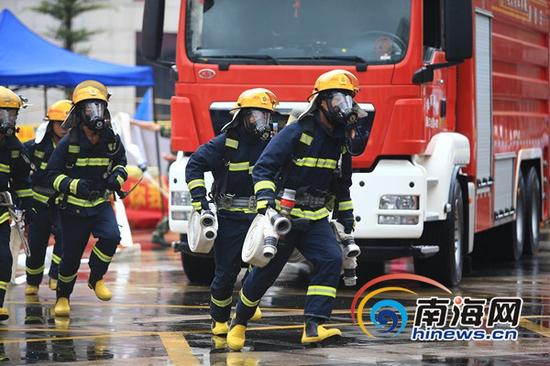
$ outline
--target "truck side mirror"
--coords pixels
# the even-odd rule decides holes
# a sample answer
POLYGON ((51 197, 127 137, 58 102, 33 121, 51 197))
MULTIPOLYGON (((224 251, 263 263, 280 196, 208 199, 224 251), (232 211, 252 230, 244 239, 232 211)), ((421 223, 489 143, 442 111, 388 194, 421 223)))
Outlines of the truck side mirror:
POLYGON ((414 72, 412 80, 413 84, 420 85, 428 82, 432 82, 434 79, 434 73, 433 69, 425 66, 424 66, 414 72))
POLYGON ((444 8, 445 40, 446 59, 450 62, 460 62, 472 57, 473 32, 472 29, 473 25, 472 16, 472 0, 445 0, 444 8))
POLYGON ((159 58, 161 54, 164 20, 165 4, 165 0, 145 0, 142 27, 142 53, 145 59, 152 62, 156 62, 159 58))

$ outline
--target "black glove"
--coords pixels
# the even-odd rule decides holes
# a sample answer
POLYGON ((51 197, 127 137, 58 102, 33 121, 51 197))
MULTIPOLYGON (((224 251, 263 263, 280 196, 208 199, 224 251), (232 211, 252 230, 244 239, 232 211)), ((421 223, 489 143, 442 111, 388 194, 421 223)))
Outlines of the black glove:
POLYGON ((76 189, 76 196, 80 198, 87 199, 91 196, 92 196, 92 192, 94 192, 98 190, 94 187, 95 185, 93 181, 86 179, 79 179, 76 189))
POLYGON ((106 181, 106 188, 109 190, 114 191, 118 191, 121 189, 122 185, 126 179, 125 174, 118 170, 115 171, 109 175, 106 181))
POLYGON ((352 209, 347 211, 340 212, 338 213, 337 222, 338 222, 343 225, 344 229, 345 234, 351 234, 355 227, 355 221, 352 209))
POLYGON ((193 199, 192 204, 192 205, 195 210, 196 211, 200 213, 203 210, 210 210, 210 207, 208 202, 205 196, 201 196, 203 197, 198 197, 193 199))
POLYGON ((276 207, 275 198, 272 196, 263 196, 257 198, 257 208, 258 206, 257 212, 260 214, 265 215, 267 209, 270 207, 275 209, 276 207))

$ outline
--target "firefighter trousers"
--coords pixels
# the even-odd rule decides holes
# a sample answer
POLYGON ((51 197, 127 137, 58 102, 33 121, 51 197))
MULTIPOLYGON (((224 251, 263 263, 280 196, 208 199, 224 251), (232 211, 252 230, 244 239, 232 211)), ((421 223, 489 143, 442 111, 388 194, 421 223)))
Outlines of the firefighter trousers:
POLYGON ((234 289, 234 285, 241 268, 241 255, 243 243, 251 222, 243 213, 243 219, 228 218, 218 214, 218 233, 214 245, 215 275, 211 285, 211 315, 214 320, 218 322, 224 322, 229 320, 232 303, 232 294, 234 289))
POLYGON ((0 226, 0 307, 3 306, 5 294, 9 283, 11 279, 13 259, 10 248, 10 228, 9 221, 4 221, 0 226))
POLYGON ((252 316, 262 297, 277 278, 295 248, 297 248, 306 259, 312 263, 314 267, 307 293, 304 310, 304 316, 317 318, 322 322, 329 319, 332 311, 341 272, 342 260, 342 252, 327 218, 316 221, 312 221, 302 230, 294 229, 286 236, 285 240, 279 242, 278 251, 274 258, 263 268, 254 267, 245 280, 236 309, 238 323, 245 324, 252 316))
POLYGON ((62 237, 60 220, 58 210, 50 207, 43 207, 36 209, 29 227, 29 238, 28 238, 31 256, 26 258, 26 270, 27 284, 37 286, 41 283, 45 266, 45 257, 50 235, 52 232, 55 240, 49 274, 49 278, 57 279, 58 272, 58 268, 62 255, 62 237))
POLYGON ((117 223, 114 211, 109 203, 102 203, 98 208, 96 215, 85 217, 77 216, 73 214, 60 210, 60 214, 62 230, 62 236, 64 241, 63 254, 59 268, 57 292, 57 297, 69 297, 72 292, 76 279, 82 256, 87 245, 91 234, 98 240, 92 249, 89 261, 90 273, 89 282, 92 286, 104 276, 120 241, 120 232, 117 223))

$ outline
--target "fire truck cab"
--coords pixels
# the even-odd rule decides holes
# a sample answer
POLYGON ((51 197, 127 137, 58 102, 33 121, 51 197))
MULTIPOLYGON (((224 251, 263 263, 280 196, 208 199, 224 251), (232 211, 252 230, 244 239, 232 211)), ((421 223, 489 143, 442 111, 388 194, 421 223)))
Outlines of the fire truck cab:
MULTIPOLYGON (((281 100, 280 111, 283 115, 305 105, 315 80, 323 72, 337 68, 349 70, 359 78, 361 89, 356 98, 364 108, 376 115, 366 151, 354 159, 352 194, 356 224, 355 237, 362 250, 360 262, 381 263, 385 260, 406 256, 414 257, 415 271, 451 286, 457 286, 462 279, 465 258, 472 253, 478 234, 487 233, 494 254, 517 260, 523 255, 534 255, 538 251, 540 224, 548 218, 549 74, 548 0, 537 0, 339 0, 182 0, 175 67, 178 77, 172 103, 172 147, 182 153, 170 169, 170 227, 184 234, 191 207, 184 176, 186 156, 220 132, 239 93, 250 87, 264 87, 274 91, 281 100)), ((144 17, 144 55, 151 60, 158 60, 165 2, 146 0, 144 17)), ((358 273, 374 265, 360 263, 358 273)))

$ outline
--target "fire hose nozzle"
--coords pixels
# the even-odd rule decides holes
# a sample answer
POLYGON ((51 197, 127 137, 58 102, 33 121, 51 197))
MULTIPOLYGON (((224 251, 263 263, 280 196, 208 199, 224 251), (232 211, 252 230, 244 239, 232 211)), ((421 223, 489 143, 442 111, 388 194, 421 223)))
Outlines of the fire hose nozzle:
POLYGON ((349 258, 353 258, 358 257, 361 253, 361 251, 358 245, 353 241, 352 243, 348 243, 348 244, 343 243, 344 249, 344 256, 349 258))
POLYGON ((206 227, 213 226, 215 222, 216 218, 214 214, 211 211, 207 210, 206 210, 201 213, 200 221, 200 225, 204 227, 206 227))
POLYGON ((276 255, 277 251, 278 238, 277 238, 273 236, 267 236, 269 237, 265 237, 264 242, 263 253, 264 257, 268 258, 272 258, 276 255))
POLYGON ((283 236, 289 233, 291 229, 291 221, 287 218, 279 214, 278 214, 271 216, 271 223, 274 229, 279 236, 283 236))

